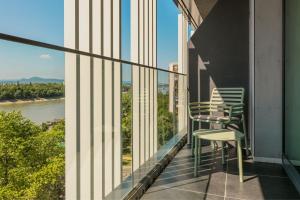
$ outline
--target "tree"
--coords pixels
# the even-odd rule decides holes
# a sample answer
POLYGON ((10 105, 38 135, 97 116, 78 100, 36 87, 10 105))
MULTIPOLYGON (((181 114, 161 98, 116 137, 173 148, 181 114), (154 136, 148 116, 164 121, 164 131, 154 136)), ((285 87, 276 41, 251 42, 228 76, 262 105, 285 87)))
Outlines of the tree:
POLYGON ((132 128, 132 124, 131 126, 132 120, 132 101, 131 92, 129 91, 122 93, 122 129, 123 149, 123 153, 127 154, 130 153, 131 147, 132 128))
POLYGON ((175 124, 173 124, 174 118, 175 116, 168 110, 169 106, 169 95, 168 93, 158 92, 157 100, 158 108, 158 119, 157 123, 158 129, 158 147, 162 146, 168 142, 174 135, 174 128, 175 124))
POLYGON ((61 121, 51 127, 46 131, 43 132, 41 127, 26 119, 22 116, 20 112, 12 112, 10 113, 0 112, 0 199, 55 199, 64 198, 64 122, 61 121))
POLYGON ((4 84, 0 84, 0 100, 9 100, 24 99, 41 98, 62 97, 64 96, 64 85, 61 83, 35 83, 25 84, 15 83, 17 84, 10 83, 6 83, 4 84))

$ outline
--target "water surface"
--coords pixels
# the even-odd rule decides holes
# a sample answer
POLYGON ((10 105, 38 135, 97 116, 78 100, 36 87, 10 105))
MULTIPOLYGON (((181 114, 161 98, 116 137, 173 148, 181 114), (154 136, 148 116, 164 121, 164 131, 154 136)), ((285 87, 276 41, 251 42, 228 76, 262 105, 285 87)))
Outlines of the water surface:
POLYGON ((4 111, 9 112, 14 110, 19 111, 27 118, 35 122, 40 124, 43 122, 52 121, 56 119, 63 119, 65 116, 65 100, 63 99, 55 99, 57 100, 52 100, 41 102, 32 102, 20 103, 4 104, 0 105, 0 111, 4 111))

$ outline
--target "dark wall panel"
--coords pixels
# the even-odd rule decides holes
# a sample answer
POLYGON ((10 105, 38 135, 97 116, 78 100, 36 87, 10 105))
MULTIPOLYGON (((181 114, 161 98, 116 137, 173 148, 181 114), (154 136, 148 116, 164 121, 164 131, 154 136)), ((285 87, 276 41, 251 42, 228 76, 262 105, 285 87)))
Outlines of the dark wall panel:
POLYGON ((197 101, 199 97, 201 101, 205 101, 209 100, 210 94, 213 87, 244 87, 246 91, 246 98, 245 103, 247 112, 249 80, 249 0, 219 0, 205 19, 199 28, 195 32, 191 39, 189 54, 189 84, 191 101, 197 101), (209 62, 209 64, 204 63, 209 62))

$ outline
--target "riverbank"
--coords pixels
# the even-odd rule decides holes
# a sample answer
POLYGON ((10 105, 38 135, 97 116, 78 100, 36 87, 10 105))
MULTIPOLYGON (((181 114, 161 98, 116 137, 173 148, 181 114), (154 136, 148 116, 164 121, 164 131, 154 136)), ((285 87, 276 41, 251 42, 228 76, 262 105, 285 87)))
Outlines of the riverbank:
POLYGON ((21 104, 35 103, 39 103, 53 101, 58 101, 66 99, 63 97, 58 97, 56 98, 44 98, 28 99, 21 99, 5 100, 0 100, 0 106, 3 105, 21 104))

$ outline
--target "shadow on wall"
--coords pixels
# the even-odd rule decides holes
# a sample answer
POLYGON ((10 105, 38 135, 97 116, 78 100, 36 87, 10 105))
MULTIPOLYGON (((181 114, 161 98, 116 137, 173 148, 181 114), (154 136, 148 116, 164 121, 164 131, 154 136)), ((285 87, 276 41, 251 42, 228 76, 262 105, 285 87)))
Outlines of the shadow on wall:
POLYGON ((211 90, 215 87, 244 87, 246 92, 245 107, 246 117, 248 112, 249 76, 249 0, 223 0, 222 1, 218 1, 200 26, 195 32, 190 40, 189 55, 189 78, 190 102, 197 101, 206 101, 210 99, 211 90))

